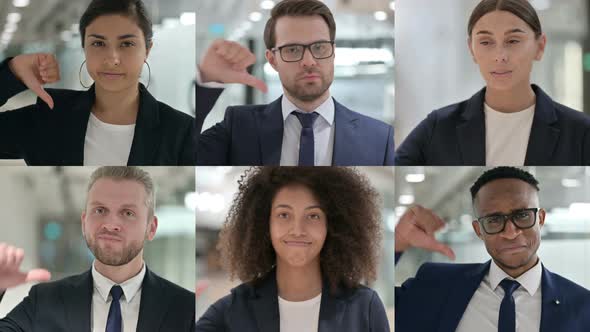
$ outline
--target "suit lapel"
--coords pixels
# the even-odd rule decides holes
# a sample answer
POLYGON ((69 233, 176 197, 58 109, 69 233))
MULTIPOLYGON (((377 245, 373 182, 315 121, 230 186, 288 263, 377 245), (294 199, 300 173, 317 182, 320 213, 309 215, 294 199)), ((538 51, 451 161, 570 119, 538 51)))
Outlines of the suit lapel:
POLYGON ((141 290, 141 294, 140 307, 137 326, 137 331, 155 331, 159 331, 163 324, 164 316, 166 312, 163 308, 169 308, 171 299, 164 291, 155 275, 150 270, 146 268, 146 273, 141 290))
POLYGON ((60 161, 65 165, 83 165, 84 159, 84 147, 87 128, 92 106, 94 104, 95 94, 94 85, 87 91, 81 92, 79 96, 74 102, 70 110, 66 110, 71 106, 65 106, 63 110, 64 114, 59 120, 64 122, 60 126, 67 129, 58 134, 63 136, 61 142, 58 146, 60 150, 68 152, 67 159, 60 161))
POLYGON ((129 157, 128 162, 128 166, 135 166, 153 163, 159 146, 159 136, 157 130, 159 125, 158 102, 147 90, 141 83, 139 87, 140 95, 140 104, 137 117, 135 130, 129 157))
POLYGON ((259 140, 262 165, 279 165, 280 163, 284 123, 282 115, 281 97, 270 104, 261 112, 256 112, 258 132, 260 133, 259 140))
POLYGON ((82 332, 87 331, 91 331, 91 309, 93 290, 93 282, 90 270, 76 277, 70 284, 64 286, 61 290, 61 298, 68 325, 68 331, 78 331, 82 332))
POLYGON ((463 278, 459 278, 450 285, 448 292, 448 299, 440 315, 441 318, 439 326, 438 332, 442 332, 455 331, 470 301, 485 275, 489 271, 490 261, 486 263, 479 265, 474 269, 466 273, 463 278))
POLYGON ((334 122, 334 143, 332 161, 332 165, 336 166, 345 165, 353 165, 361 163, 355 151, 362 151, 360 144, 364 143, 362 139, 360 139, 357 130, 357 125, 358 117, 352 112, 345 107, 334 100, 335 109, 334 122))
POLYGON ((560 326, 563 324, 562 320, 564 316, 563 310, 565 310, 566 306, 565 300, 559 292, 554 282, 550 272, 543 266, 542 279, 541 283, 542 301, 540 332, 547 332, 558 331, 560 326))
POLYGON ((485 165, 485 138, 486 134, 485 127, 485 118, 483 110, 483 106, 485 93, 485 89, 483 89, 467 101, 462 116, 463 121, 456 127, 459 149, 461 156, 461 164, 468 165, 485 165))
POLYGON ((276 279, 276 274, 273 270, 260 285, 252 288, 252 292, 248 302, 250 309, 254 314, 259 332, 277 332, 280 328, 278 294, 276 279))
POLYGON ((525 165, 546 165, 550 163, 551 159, 559 138, 560 130, 552 125, 557 122, 557 117, 554 104, 551 98, 547 95, 538 86, 534 85, 532 87, 536 95, 536 103, 534 116, 528 143, 525 161, 525 165))
POLYGON ((319 317, 318 332, 328 332, 345 331, 350 328, 342 325, 344 313, 346 312, 346 302, 341 298, 339 293, 335 294, 331 294, 327 283, 325 280, 322 294, 319 317))

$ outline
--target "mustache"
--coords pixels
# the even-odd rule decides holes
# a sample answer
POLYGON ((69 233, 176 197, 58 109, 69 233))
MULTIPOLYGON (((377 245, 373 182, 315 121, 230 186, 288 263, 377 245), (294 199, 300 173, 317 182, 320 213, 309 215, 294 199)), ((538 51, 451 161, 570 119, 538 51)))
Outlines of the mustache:
POLYGON ((320 76, 321 76, 319 69, 309 69, 300 73, 298 76, 300 78, 310 74, 316 74, 320 76))
POLYGON ((99 232, 95 235, 96 237, 104 235, 115 238, 123 240, 122 239, 122 238, 118 233, 112 232, 105 230, 99 232))

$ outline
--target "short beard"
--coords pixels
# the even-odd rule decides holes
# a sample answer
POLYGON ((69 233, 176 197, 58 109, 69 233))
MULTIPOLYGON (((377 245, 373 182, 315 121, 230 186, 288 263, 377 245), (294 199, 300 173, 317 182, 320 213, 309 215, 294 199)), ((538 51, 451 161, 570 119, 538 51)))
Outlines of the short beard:
POLYGON ((325 82, 322 77, 320 85, 318 88, 311 91, 308 90, 303 87, 298 87, 297 85, 291 86, 287 86, 283 84, 284 89, 289 93, 289 95, 303 102, 309 102, 314 101, 321 97, 328 90, 332 83, 333 82, 325 82))
POLYGON ((113 254, 109 254, 103 251, 99 246, 94 240, 90 238, 85 236, 85 240, 89 249, 90 249, 96 259, 100 262, 105 265, 114 266, 121 266, 127 264, 137 257, 142 250, 143 250, 144 242, 143 240, 140 244, 138 241, 131 242, 128 246, 124 247, 120 255, 113 254))

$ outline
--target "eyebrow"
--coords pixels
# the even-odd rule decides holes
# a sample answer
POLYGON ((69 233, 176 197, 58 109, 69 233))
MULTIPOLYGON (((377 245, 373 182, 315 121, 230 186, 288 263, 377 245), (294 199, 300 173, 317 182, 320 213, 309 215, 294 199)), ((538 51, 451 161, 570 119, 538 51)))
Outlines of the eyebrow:
MULTIPOLYGON (((138 38, 138 36, 133 34, 124 34, 126 35, 121 35, 117 37, 117 39, 122 40, 122 39, 133 38, 138 38)), ((87 36, 89 37, 93 37, 99 39, 104 40, 108 39, 104 36, 95 34, 91 34, 87 36)))
MULTIPOLYGON (((91 201, 89 204, 89 205, 93 206, 97 206, 106 205, 102 202, 98 201, 91 201)), ((120 206, 122 207, 120 208, 137 208, 137 205, 135 204, 124 204, 120 206)))
MULTIPOLYGON (((284 204, 280 204, 276 206, 275 205, 274 209, 281 208, 286 208, 293 209, 290 205, 284 204)), ((317 205, 313 205, 305 208, 304 210, 307 210, 316 208, 321 209, 321 206, 317 205)))
MULTIPOLYGON (((506 35, 514 33, 521 33, 525 34, 526 33, 524 30, 517 28, 506 31, 504 35, 506 35)), ((487 30, 481 30, 476 33, 476 35, 493 35, 493 33, 487 30)))

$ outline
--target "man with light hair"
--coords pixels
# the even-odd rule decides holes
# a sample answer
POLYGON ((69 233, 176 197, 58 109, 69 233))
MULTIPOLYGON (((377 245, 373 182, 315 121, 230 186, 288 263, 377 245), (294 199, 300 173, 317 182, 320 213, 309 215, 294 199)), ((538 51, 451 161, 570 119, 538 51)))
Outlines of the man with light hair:
MULTIPOLYGON (((101 331, 111 332, 150 331, 194 331, 195 311, 195 294, 158 276, 148 269, 143 259, 144 243, 154 238, 159 222, 155 214, 155 188, 150 175, 146 171, 133 167, 100 167, 91 176, 87 191, 86 206, 81 215, 82 234, 95 259, 90 269, 82 274, 33 286, 28 296, 0 321, 0 331, 101 331)), ((49 271, 38 269, 22 273, 19 268, 24 256, 24 250, 5 244, 0 244, 0 301, 6 290, 29 281, 48 281, 51 277, 49 271)))

